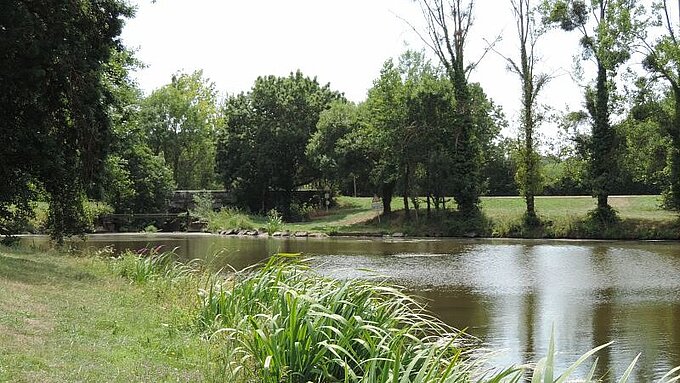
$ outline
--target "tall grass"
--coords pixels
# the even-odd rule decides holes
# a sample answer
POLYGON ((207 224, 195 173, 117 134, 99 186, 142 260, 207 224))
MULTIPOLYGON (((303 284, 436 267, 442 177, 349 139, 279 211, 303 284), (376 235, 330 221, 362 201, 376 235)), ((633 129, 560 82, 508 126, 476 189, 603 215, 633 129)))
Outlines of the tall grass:
MULTIPOLYGON (((583 354, 560 374, 556 376, 555 359, 556 354, 553 331, 549 341, 548 352, 546 356, 538 361, 531 371, 531 383, 565 383, 572 382, 593 383, 606 381, 604 376, 599 377, 595 376, 598 360, 596 359, 587 374, 583 377, 576 377, 575 373, 579 367, 601 350, 610 346, 613 342, 601 345, 590 350, 583 354)), ((619 383, 627 383, 631 378, 634 368, 641 354, 638 354, 628 366, 621 376, 616 379, 612 378, 607 380, 615 381, 619 383)), ((676 367, 665 374, 656 382, 660 383, 670 383, 680 381, 680 367, 676 367)), ((514 375, 513 382, 518 381, 518 377, 514 375)))
POLYGON ((211 213, 208 217, 208 230, 215 231, 226 229, 240 229, 251 230, 257 228, 258 222, 255 221, 253 217, 235 208, 222 208, 220 211, 211 213))
POLYGON ((200 294, 199 324, 208 334, 225 340, 229 351, 224 362, 226 381, 295 382, 442 382, 467 381, 482 374, 482 367, 473 354, 472 339, 430 315, 419 303, 395 287, 360 280, 340 281, 320 277, 299 262, 290 262, 280 257, 275 257, 257 271, 249 270, 237 273, 228 283, 213 283, 200 294))
POLYGON ((197 269, 196 261, 185 263, 177 262, 177 256, 174 251, 161 251, 163 247, 159 246, 158 247, 144 248, 137 251, 127 251, 122 254, 115 264, 119 275, 135 283, 142 284, 158 279, 171 280, 178 280, 189 276, 195 273, 197 269))

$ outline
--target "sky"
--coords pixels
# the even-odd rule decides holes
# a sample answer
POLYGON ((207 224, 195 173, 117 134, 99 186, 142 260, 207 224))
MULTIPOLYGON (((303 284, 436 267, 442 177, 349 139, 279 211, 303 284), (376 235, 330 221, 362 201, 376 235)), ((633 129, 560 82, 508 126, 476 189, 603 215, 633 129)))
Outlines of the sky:
MULTIPOLYGON (((249 91, 258 75, 285 76, 299 69, 307 76, 316 77, 321 84, 329 83, 333 89, 343 92, 348 99, 357 102, 365 100, 367 91, 376 79, 385 60, 397 57, 408 49, 429 51, 409 24, 422 31, 423 17, 417 3, 410 0, 179 0, 131 0, 137 7, 136 17, 127 21, 122 36, 125 46, 137 50, 136 55, 147 66, 132 75, 147 94, 170 81, 172 74, 182 71, 188 73, 201 69, 224 96, 249 91)), ((581 88, 567 73, 571 70, 574 53, 578 52, 578 36, 555 30, 544 37, 539 47, 545 72, 558 75, 548 85, 540 102, 562 110, 567 106, 577 110, 581 104, 581 88)), ((518 45, 509 0, 476 0, 474 22, 466 48, 466 59, 474 63, 481 57, 488 43, 500 35, 503 39, 494 47, 505 56, 516 56, 518 45)), ((520 90, 518 77, 506 70, 504 59, 496 53, 488 53, 470 76, 471 81, 480 83, 489 97, 502 106, 510 125, 503 133, 507 136, 514 136, 518 129, 517 117, 520 106, 520 90)), ((547 127, 543 135, 550 136, 556 133, 547 127)))

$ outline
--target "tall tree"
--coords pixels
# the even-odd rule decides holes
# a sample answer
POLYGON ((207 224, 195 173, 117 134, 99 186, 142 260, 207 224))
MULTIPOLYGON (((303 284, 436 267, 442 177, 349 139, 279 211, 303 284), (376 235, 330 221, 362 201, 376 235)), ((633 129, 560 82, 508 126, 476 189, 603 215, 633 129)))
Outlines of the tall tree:
POLYGON ((511 0, 511 5, 517 29, 517 35, 519 42, 519 59, 504 56, 508 64, 508 69, 519 77, 522 90, 522 100, 521 123, 523 128, 520 139, 523 144, 519 151, 519 163, 517 177, 521 192, 525 199, 526 205, 526 222, 530 224, 536 224, 538 219, 535 209, 534 196, 540 192, 541 182, 539 165, 540 157, 536 150, 534 132, 540 120, 540 116, 537 110, 537 99, 540 92, 551 77, 544 73, 537 73, 536 68, 539 58, 535 51, 536 45, 546 29, 540 28, 535 18, 538 9, 532 7, 531 0, 511 0))
MULTIPOLYGON (((678 38, 678 23, 680 23, 680 14, 675 18, 671 12, 671 7, 666 0, 655 3, 654 8, 658 18, 658 24, 663 27, 664 33, 652 44, 645 43, 648 49, 648 53, 644 63, 647 69, 669 84, 673 97, 674 105, 671 119, 664 125, 665 131, 671 141, 672 147, 670 155, 671 168, 668 192, 665 204, 675 210, 680 210, 680 42, 678 38)), ((676 11, 680 12, 680 2, 678 2, 676 11)))
POLYGON ((239 200, 253 211, 264 212, 273 207, 278 208, 284 215, 288 213, 293 190, 317 179, 320 173, 310 164, 305 152, 310 139, 316 130, 321 112, 328 108, 332 102, 343 98, 341 94, 331 90, 329 85, 320 85, 316 79, 307 77, 299 71, 286 77, 267 76, 258 78, 250 92, 232 97, 226 103, 224 113, 226 121, 224 128, 219 132, 217 148, 217 167, 226 188, 237 193, 239 200), (273 202, 270 193, 279 191, 283 200, 273 202), (271 206, 272 202, 279 206, 271 206))
POLYGON ((171 83, 156 90, 143 101, 140 114, 141 126, 148 139, 147 143, 156 155, 162 155, 172 171, 173 177, 178 187, 184 189, 210 189, 216 184, 215 165, 215 133, 218 120, 216 91, 214 84, 204 77, 202 71, 196 71, 191 74, 181 73, 173 76, 171 83))
POLYGON ((320 172, 324 182, 334 189, 344 187, 346 194, 356 194, 357 189, 364 193, 372 191, 369 175, 371 161, 369 152, 361 139, 361 134, 366 128, 367 123, 359 106, 342 101, 334 101, 328 109, 321 112, 316 130, 307 144, 306 154, 312 163, 320 172))
POLYGON ((112 52, 123 49, 119 39, 125 17, 132 17, 132 9, 122 0, 50 0, 32 1, 8 0, 0 2, 0 74, 0 114, 3 119, 0 130, 4 146, 0 154, 0 179, 12 182, 0 182, 0 234, 9 234, 12 228, 8 222, 30 213, 29 200, 35 197, 35 191, 45 190, 50 207, 48 221, 52 236, 60 238, 65 235, 79 233, 85 229, 85 213, 82 204, 85 194, 101 173, 111 134, 108 106, 112 99, 103 82, 103 75, 112 52))
POLYGON ((477 211, 481 189, 480 165, 481 167, 480 147, 472 112, 472 105, 473 101, 468 86, 467 73, 474 66, 466 66, 464 56, 465 46, 470 28, 473 21, 472 13, 475 0, 418 0, 427 25, 427 36, 421 36, 423 40, 439 59, 453 85, 454 96, 456 101, 456 129, 448 140, 454 151, 453 171, 456 175, 457 180, 454 191, 454 197, 460 210, 465 213, 477 211))
POLYGON ((593 194, 597 199, 597 212, 604 214, 602 218, 613 217, 613 212, 608 203, 608 197, 618 178, 619 159, 618 144, 619 140, 610 120, 612 95, 615 91, 615 78, 618 68, 630 58, 631 46, 641 25, 636 20, 636 9, 634 0, 549 0, 545 2, 547 21, 557 25, 565 31, 576 31, 580 32, 584 59, 592 59, 596 67, 595 87, 587 89, 585 93, 585 104, 592 121, 592 133, 589 144, 589 175, 593 194))
POLYGON ((131 70, 141 65, 128 50, 114 53, 107 64, 105 83, 113 98, 109 111, 113 127, 111 147, 103 174, 107 182, 101 185, 97 197, 111 205, 117 213, 155 213, 165 211, 175 186, 172 173, 161 156, 155 155, 147 145, 147 134, 141 129, 139 121, 140 107, 143 98, 141 91, 129 74, 131 70))

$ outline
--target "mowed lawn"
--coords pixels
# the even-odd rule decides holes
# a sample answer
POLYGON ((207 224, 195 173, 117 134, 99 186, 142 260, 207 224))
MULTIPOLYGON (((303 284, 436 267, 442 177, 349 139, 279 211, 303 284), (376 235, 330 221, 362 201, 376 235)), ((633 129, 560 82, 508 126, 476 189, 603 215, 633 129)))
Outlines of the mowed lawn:
MULTIPOLYGON (((588 213, 596 208, 596 200, 588 196, 546 196, 536 197, 536 210, 544 225, 540 231, 526 231, 521 228, 523 215, 526 208, 523 197, 481 197, 481 210, 492 226, 491 231, 481 236, 541 237, 558 238, 659 239, 677 239, 678 214, 661 208, 661 200, 659 196, 610 196, 609 202, 621 219, 621 223, 600 235, 598 229, 584 232, 584 222, 587 222, 588 213)), ((445 232, 445 227, 436 227, 436 223, 429 224, 420 219, 420 224, 412 222, 408 223, 398 219, 380 223, 376 218, 379 211, 372 209, 370 197, 339 197, 337 207, 319 215, 306 222, 286 225, 288 230, 303 230, 354 233, 377 233, 405 232, 417 235, 428 235, 429 231, 436 232, 445 232)), ((392 202, 393 211, 398 212, 403 209, 403 198, 395 197, 392 202)), ((454 203, 452 198, 447 201, 447 207, 452 207, 454 203)), ((424 199, 421 199, 421 213, 425 208, 424 199)))
POLYGON ((176 294, 131 284, 110 270, 110 262, 93 257, 79 257, 50 252, 21 251, 0 247, 0 382, 135 382, 176 381, 191 382, 204 380, 204 351, 206 347, 199 337, 181 329, 183 323, 189 323, 182 316, 187 303, 194 303, 196 286, 176 294))
MULTIPOLYGON (((609 202, 612 207, 617 210, 621 219, 627 219, 661 221, 670 221, 678 218, 676 213, 662 209, 660 196, 609 196, 609 202)), ((546 196, 535 198, 536 212, 545 220, 558 220, 571 218, 576 219, 585 217, 589 211, 596 207, 596 200, 588 196, 546 196)), ((526 209, 525 200, 520 197, 483 197, 481 205, 484 212, 492 220, 506 221, 520 218, 526 209)))
MULTIPOLYGON (((665 221, 677 219, 678 215, 673 212, 661 209, 661 196, 646 195, 642 196, 611 196, 608 201, 612 207, 617 210, 621 218, 628 219, 661 220, 665 221)), ((578 218, 583 218, 588 212, 596 207, 596 200, 589 196, 538 196, 535 201, 537 213, 545 219, 578 218)), ((481 208, 490 219, 503 221, 521 218, 526 209, 525 200, 521 197, 515 196, 511 197, 481 197, 481 208)), ((331 224, 338 224, 345 220, 353 220, 375 211, 371 211, 371 197, 339 197, 339 209, 331 210, 329 214, 312 220, 315 222, 331 224)), ((393 211, 403 209, 403 198, 395 197, 392 202, 393 211)), ((425 209, 425 203, 421 201, 421 209, 425 209)))

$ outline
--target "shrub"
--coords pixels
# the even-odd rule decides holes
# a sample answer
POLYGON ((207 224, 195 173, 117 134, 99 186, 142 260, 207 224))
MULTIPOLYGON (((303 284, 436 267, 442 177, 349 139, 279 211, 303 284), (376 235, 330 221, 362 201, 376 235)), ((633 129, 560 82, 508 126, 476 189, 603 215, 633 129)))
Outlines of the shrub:
POLYGON ((135 283, 142 284, 161 278, 172 280, 177 280, 188 276, 195 272, 195 262, 181 263, 176 261, 177 255, 172 251, 161 251, 162 246, 150 248, 144 248, 135 252, 131 251, 127 251, 121 255, 118 261, 117 267, 119 275, 135 283))
POLYGON ((405 294, 400 288, 359 280, 342 281, 332 280, 316 275, 301 263, 287 261, 281 257, 274 257, 258 271, 248 270, 236 273, 230 282, 212 284, 200 292, 199 326, 215 337, 225 337, 229 349, 224 364, 228 381, 289 382, 327 381, 366 382, 398 381, 403 382, 449 382, 465 380, 480 372, 480 365, 471 352, 471 339, 432 316, 417 302, 405 294))
POLYGON ((282 217, 276 209, 273 209, 268 212, 267 217, 267 222, 265 227, 268 234, 271 235, 275 232, 280 231, 283 226, 283 222, 282 217))

